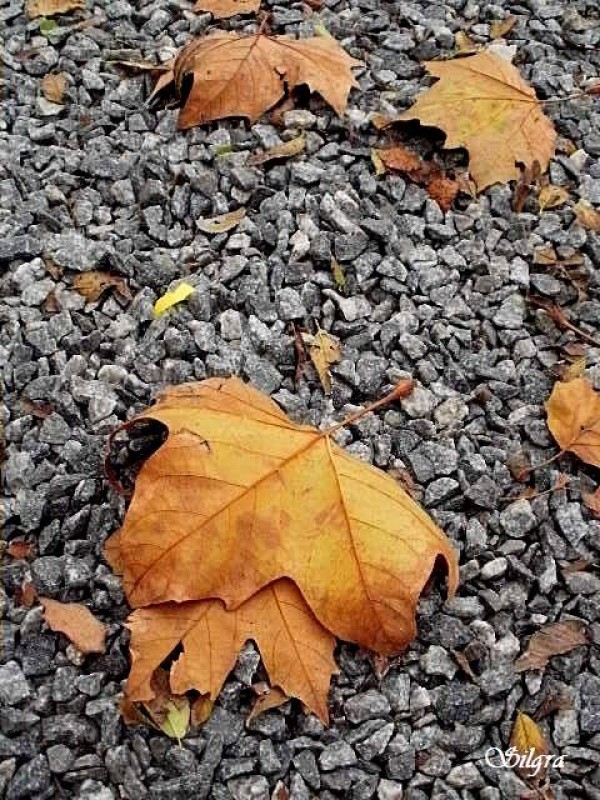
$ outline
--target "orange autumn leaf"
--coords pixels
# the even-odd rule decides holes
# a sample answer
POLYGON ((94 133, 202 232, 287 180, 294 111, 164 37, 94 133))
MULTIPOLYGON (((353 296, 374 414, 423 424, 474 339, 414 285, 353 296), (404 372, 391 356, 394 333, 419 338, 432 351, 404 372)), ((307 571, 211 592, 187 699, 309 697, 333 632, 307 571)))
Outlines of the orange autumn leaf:
MULTIPOLYGON (((229 117, 245 117, 254 122, 283 98, 286 88, 289 92, 301 85, 307 85, 311 91, 318 92, 340 117, 345 109, 350 89, 358 85, 351 70, 363 63, 350 57, 333 38, 314 37, 298 40, 283 36, 270 36, 260 33, 249 35, 220 31, 193 40, 182 48, 175 59, 172 76, 177 92, 181 97, 183 84, 191 81, 191 87, 179 115, 178 127, 184 129, 200 124, 229 117)), ((168 79, 166 75, 161 78, 161 89, 167 85, 168 79)))
POLYGON ((63 633, 83 653, 103 653, 105 649, 106 628, 89 610, 86 606, 76 603, 62 603, 47 597, 40 597, 40 601, 44 609, 44 618, 49 627, 54 631, 63 633))
POLYGON ((227 611, 219 599, 182 603, 167 603, 136 610, 129 618, 127 624, 131 632, 132 666, 126 689, 126 695, 130 701, 149 701, 153 696, 152 676, 160 663, 180 645, 184 650, 171 668, 170 683, 173 692, 180 695, 191 689, 195 689, 212 700, 216 698, 235 663, 239 650, 249 638, 256 642, 272 684, 279 686, 285 694, 298 698, 324 721, 328 720, 327 699, 331 675, 337 671, 333 655, 335 638, 320 625, 291 581, 279 580, 259 591, 234 611, 227 611))
POLYGON ((238 15, 256 13, 260 7, 260 0, 199 0, 194 7, 194 11, 211 13, 217 19, 223 19, 238 15))
MULTIPOLYGON (((293 423, 267 396, 236 378, 207 380, 166 389, 155 405, 136 418, 162 422, 169 434, 165 442, 142 466, 136 481, 135 492, 119 536, 125 588, 131 606, 221 598, 229 610, 236 610, 264 586, 284 576, 294 580, 316 617, 331 633, 385 655, 402 650, 416 634, 415 607, 438 561, 447 569, 450 594, 456 589, 458 577, 456 552, 429 516, 385 473, 349 455, 332 441, 329 432, 293 423)), ((401 397, 412 389, 412 381, 404 381, 390 397, 401 397)))
POLYGON ((542 171, 546 170, 555 149, 556 133, 534 91, 522 78, 518 70, 507 61, 489 52, 482 52, 468 57, 442 61, 429 61, 424 64, 428 72, 439 80, 418 98, 413 106, 392 121, 407 121, 417 119, 424 125, 439 128, 446 133, 445 148, 465 147, 470 155, 469 169, 479 192, 497 182, 505 182, 518 179, 520 174, 519 164, 531 165, 538 160, 542 171))
POLYGON ((546 404, 549 429, 563 451, 572 452, 588 464, 600 467, 600 395, 587 379, 580 377, 564 382, 557 382, 546 404))
POLYGON ((440 175, 431 178, 426 184, 426 188, 431 198, 437 202, 440 208, 444 211, 449 211, 461 188, 461 184, 457 181, 440 175))
POLYGON ((423 170, 423 162, 421 158, 418 154, 406 147, 400 145, 396 145, 389 148, 379 149, 374 151, 387 168, 410 174, 416 172, 423 170))

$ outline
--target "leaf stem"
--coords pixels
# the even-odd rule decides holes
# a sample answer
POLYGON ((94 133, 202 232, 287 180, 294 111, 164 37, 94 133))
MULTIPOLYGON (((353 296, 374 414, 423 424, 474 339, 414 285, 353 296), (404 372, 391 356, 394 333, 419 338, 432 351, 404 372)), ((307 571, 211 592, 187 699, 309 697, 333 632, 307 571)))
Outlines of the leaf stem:
POLYGON ((525 476, 536 470, 553 462, 560 458, 567 452, 565 449, 561 449, 560 451, 551 457, 537 464, 533 465, 524 472, 525 476))
POLYGON ((323 434, 329 436, 346 426, 353 423, 367 414, 382 406, 387 405, 397 399, 405 397, 411 393, 415 387, 415 383, 412 378, 408 378, 400 380, 392 391, 382 398, 369 404, 330 428, 325 430, 323 434))

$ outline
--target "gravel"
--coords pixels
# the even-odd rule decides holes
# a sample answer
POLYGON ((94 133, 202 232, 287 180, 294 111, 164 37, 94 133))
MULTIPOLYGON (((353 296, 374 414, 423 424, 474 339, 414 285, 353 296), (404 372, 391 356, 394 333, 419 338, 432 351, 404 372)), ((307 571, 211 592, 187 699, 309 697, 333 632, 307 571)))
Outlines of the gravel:
MULTIPOLYGON (((57 16, 46 35, 18 2, 3 3, 6 109, 0 124, 1 351, 3 370, 5 536, 33 544, 28 558, 4 557, 0 681, 0 799, 155 800, 280 800, 282 785, 294 800, 426 800, 518 800, 528 789, 512 770, 490 768, 484 757, 487 747, 507 747, 517 708, 538 717, 551 747, 566 763, 549 774, 556 800, 600 797, 600 665, 597 649, 585 646, 551 660, 544 672, 516 673, 512 665, 535 631, 562 618, 584 620, 598 643, 600 522, 582 505, 581 493, 598 485, 598 473, 570 456, 536 469, 525 485, 513 479, 514 464, 544 462, 558 451, 545 425, 544 402, 577 337, 559 330, 526 297, 536 293, 566 308, 570 321, 597 339, 600 322, 600 236, 576 223, 570 203, 540 214, 533 196, 518 215, 511 207, 511 186, 493 186, 475 200, 464 195, 444 214, 421 188, 396 175, 375 177, 369 151, 385 140, 369 125, 369 113, 400 113, 428 82, 418 62, 450 55, 462 29, 479 45, 490 42, 490 22, 514 13, 518 20, 507 38, 522 74, 543 98, 572 94, 598 78, 600 69, 598 11, 594 0, 528 0, 522 3, 325 0, 317 15, 353 57, 367 61, 341 121, 316 96, 285 112, 279 128, 267 116, 253 126, 235 120, 177 132, 175 109, 148 106, 149 76, 116 70, 114 60, 167 60, 189 37, 214 26, 209 14, 194 14, 189 3, 89 0, 85 9, 57 16), (219 698, 210 721, 177 744, 151 728, 123 726, 117 704, 129 666, 124 593, 102 557, 102 543, 122 522, 125 504, 107 483, 102 465, 107 436, 167 385, 234 373, 252 381, 299 421, 320 424, 380 396, 400 379, 412 375, 417 387, 411 395, 342 432, 340 440, 349 451, 401 478, 439 523, 461 553, 461 584, 457 598, 447 600, 436 584, 420 601, 417 636, 405 652, 376 668, 367 654, 341 642, 335 653, 340 672, 332 681, 329 729, 292 701, 245 725, 255 682, 265 679, 257 650, 249 644, 219 698), (45 626, 38 606, 27 606, 28 583, 41 595, 84 603, 108 625, 107 653, 87 656, 45 626), (293 327, 315 331, 317 324, 340 339, 342 359, 332 370, 332 395, 326 398, 312 370, 296 386, 293 327), (99 268, 127 280, 133 299, 110 290, 89 304, 73 288, 74 277, 99 268), (305 130, 306 154, 256 168, 247 165, 248 155, 296 136, 305 130), (535 250, 552 245, 563 258, 580 253, 585 286, 574 286, 567 273, 534 264, 535 250), (192 296, 158 320, 151 313, 155 299, 184 279, 196 288, 192 296), (195 221, 244 207, 248 214, 233 231, 207 236, 195 221), (65 102, 58 106, 43 99, 40 80, 51 71, 66 74, 65 102), (331 257, 339 262, 346 285, 335 283, 331 257), (566 487, 554 492, 559 472, 569 477, 566 487)), ((562 137, 548 176, 572 195, 600 205, 600 111, 596 100, 581 98, 545 106, 562 137)), ((315 21, 301 1, 270 6, 274 32, 310 36, 315 21)), ((586 376, 600 389, 600 348, 586 345, 586 376)), ((236 17, 221 26, 239 31, 252 25, 252 17, 236 17)))

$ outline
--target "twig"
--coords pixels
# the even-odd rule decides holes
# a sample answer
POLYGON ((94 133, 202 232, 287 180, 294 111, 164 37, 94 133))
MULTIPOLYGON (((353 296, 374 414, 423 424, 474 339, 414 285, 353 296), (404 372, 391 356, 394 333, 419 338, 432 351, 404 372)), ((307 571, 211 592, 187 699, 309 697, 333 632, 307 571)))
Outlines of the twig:
POLYGON ((329 436, 336 432, 347 425, 351 424, 369 413, 382 406, 387 405, 395 400, 408 396, 413 390, 415 386, 415 382, 410 378, 400 380, 392 392, 380 399, 371 403, 330 428, 325 430, 322 434, 329 436))

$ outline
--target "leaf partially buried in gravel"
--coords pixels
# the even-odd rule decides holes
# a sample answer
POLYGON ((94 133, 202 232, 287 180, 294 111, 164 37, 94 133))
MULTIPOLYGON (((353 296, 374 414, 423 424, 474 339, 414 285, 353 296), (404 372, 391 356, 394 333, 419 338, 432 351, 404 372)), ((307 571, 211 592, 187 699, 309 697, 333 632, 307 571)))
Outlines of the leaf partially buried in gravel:
POLYGON ((585 505, 595 516, 600 517, 600 487, 593 492, 582 491, 582 499, 585 505))
POLYGON ((201 218, 196 220, 196 227, 200 230, 206 233, 215 234, 223 233, 233 229, 239 224, 246 214, 246 208, 242 206, 234 211, 208 218, 201 218))
POLYGON ((83 0, 28 0, 26 7, 29 18, 41 16, 48 17, 69 12, 73 10, 86 8, 83 0))
POLYGON ((154 304, 154 312, 157 317, 161 316, 171 308, 187 299, 194 291, 194 287, 186 282, 177 285, 174 289, 170 290, 161 296, 154 304))
POLYGON ((548 426, 553 436, 563 451, 572 452, 588 464, 600 467, 600 393, 595 390, 590 382, 584 378, 577 378, 567 382, 557 381, 546 404, 548 426))
POLYGON ((540 211, 556 208, 566 203, 570 196, 568 189, 564 187, 547 184, 541 188, 538 197, 538 202, 540 211))
POLYGON ((269 710, 280 707, 291 699, 278 687, 269 687, 267 683, 260 686, 255 685, 251 688, 258 694, 247 717, 247 723, 249 723, 259 715, 269 710))
MULTIPOLYGON (((458 577, 456 555, 448 540, 423 510, 385 473, 347 454, 331 440, 329 432, 293 423, 267 396, 236 378, 192 382, 166 390, 152 407, 136 418, 160 421, 168 431, 166 442, 143 464, 136 481, 135 492, 120 533, 120 553, 124 568, 124 584, 131 606, 143 606, 160 602, 221 598, 229 609, 236 609, 262 587, 283 576, 294 580, 318 620, 335 635, 384 654, 400 651, 414 637, 416 603, 438 560, 448 569, 450 593, 455 591, 458 577)), ((380 405, 412 390, 413 381, 403 381, 380 405)))
POLYGON ((91 271, 77 274, 73 280, 73 287, 89 302, 96 302, 104 292, 112 287, 125 299, 131 299, 132 295, 125 279, 119 276, 114 276, 107 272, 99 271, 91 271))
POLYGON ((304 151, 306 143, 306 135, 303 133, 281 144, 267 149, 262 153, 251 156, 246 163, 250 166, 258 166, 274 160, 278 160, 292 157, 298 155, 304 151))
POLYGON ((234 665, 240 649, 248 639, 253 639, 259 648, 271 683, 280 687, 287 695, 296 697, 326 722, 328 718, 327 699, 331 675, 337 671, 333 655, 336 640, 315 618, 298 590, 290 580, 279 580, 262 589, 234 611, 227 611, 219 599, 182 603, 167 603, 137 610, 130 616, 127 623, 131 633, 132 669, 127 683, 126 694, 130 701, 146 702, 154 696, 153 676, 158 666, 180 645, 184 650, 171 668, 170 685, 175 693, 180 695, 193 688, 215 700, 234 665))
POLYGON ((536 159, 544 172, 554 152, 556 135, 552 122, 546 117, 533 89, 526 84, 515 67, 507 61, 486 51, 469 57, 425 63, 428 72, 440 80, 417 99, 416 104, 392 121, 407 121, 417 119, 424 125, 437 127, 446 132, 445 148, 465 147, 470 155, 469 169, 479 192, 497 182, 506 182, 518 178, 520 174, 518 164, 531 165, 536 159))
POLYGON ((308 345, 310 358, 316 370, 326 395, 331 393, 331 380, 329 369, 332 364, 339 362, 341 355, 339 340, 333 337, 325 331, 319 328, 315 335, 305 335, 305 339, 308 345))
POLYGON ((62 104, 64 99, 64 95, 67 81, 64 73, 53 73, 45 76, 42 81, 42 91, 46 100, 58 104, 62 104))
POLYGON ((105 642, 106 628, 90 611, 85 605, 74 603, 62 603, 46 597, 40 597, 40 601, 44 609, 44 617, 47 624, 52 630, 65 634, 76 647, 83 653, 103 653, 105 649, 105 642))
POLYGON ((177 94, 182 97, 184 83, 191 86, 179 115, 178 126, 183 129, 207 122, 230 117, 245 117, 254 122, 283 98, 286 88, 289 92, 301 85, 307 85, 311 91, 317 92, 341 116, 345 109, 350 89, 358 85, 351 70, 363 63, 349 56, 335 40, 316 37, 298 40, 282 36, 268 36, 261 33, 246 35, 220 31, 193 40, 178 53, 173 68, 173 75, 177 94))
MULTIPOLYGON (((515 748, 518 754, 525 757, 531 753, 532 758, 548 754, 549 747, 544 735, 540 728, 532 718, 520 711, 518 711, 516 720, 510 738, 509 746, 515 748)), ((524 777, 533 777, 533 771, 525 767, 518 770, 524 777)), ((537 774, 541 778, 545 777, 539 771, 539 766, 537 774)))
POLYGON ((231 17, 236 15, 256 13, 260 7, 260 0, 199 0, 194 7, 194 11, 211 13, 217 19, 222 19, 231 17))
POLYGON ((528 670, 543 670, 551 657, 567 653, 576 648, 590 643, 590 631, 584 623, 577 620, 569 620, 549 625, 535 633, 531 638, 526 651, 515 662, 514 667, 517 672, 528 670))
POLYGON ((595 231, 600 231, 600 212, 585 200, 581 199, 577 203, 573 208, 577 221, 585 228, 595 231))
POLYGON ((503 38, 512 30, 518 21, 517 17, 513 15, 510 15, 502 20, 494 20, 490 27, 490 36, 492 39, 503 38))

